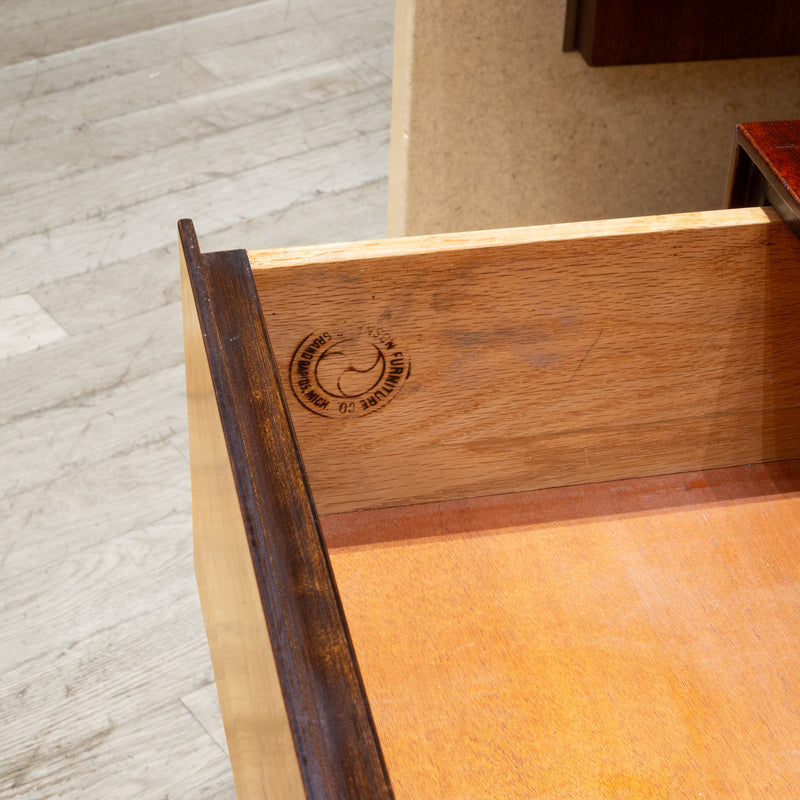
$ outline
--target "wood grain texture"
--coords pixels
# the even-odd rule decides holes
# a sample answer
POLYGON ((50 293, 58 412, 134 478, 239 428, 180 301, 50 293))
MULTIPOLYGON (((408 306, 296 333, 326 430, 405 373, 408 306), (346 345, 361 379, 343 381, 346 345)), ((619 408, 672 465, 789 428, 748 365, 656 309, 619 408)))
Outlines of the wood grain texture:
POLYGON ((743 207, 747 205, 773 205, 790 228, 800 237, 800 120, 741 124, 737 126, 736 142, 728 194, 728 207, 743 207))
POLYGON ((580 0, 568 6, 565 49, 578 49, 588 64, 598 66, 794 55, 800 54, 800 7, 792 0, 773 0, 765 3, 758 0, 707 0, 701 3, 690 0, 674 0, 656 5, 639 3, 635 0, 580 0))
POLYGON ((237 794, 240 799, 258 798, 266 790, 280 797, 306 800, 305 792, 253 567, 234 477, 219 412, 187 264, 199 260, 200 254, 193 242, 184 237, 181 264, 192 486, 192 506, 195 572, 197 580, 237 794))
POLYGON ((800 571, 800 462, 772 464, 323 517, 323 525, 360 663, 398 798, 674 798, 794 798, 800 786, 800 674, 795 666, 800 639, 797 593, 800 571))
MULTIPOLYGON (((729 211, 250 253, 254 277, 318 509, 328 512, 615 479, 800 456, 797 404, 800 374, 794 345, 800 332, 800 287, 796 279, 800 245, 770 209, 729 211), (311 335, 345 331, 357 338, 365 327, 386 332, 411 362, 410 376, 391 401, 374 413, 332 419, 307 410, 289 387, 290 363, 301 342, 311 335)), ((364 354, 353 357, 352 369, 358 369, 364 354)))
POLYGON ((184 296, 190 322, 187 337, 194 352, 187 355, 190 407, 190 436, 193 477, 193 516, 200 529, 195 551, 204 566, 196 572, 209 627, 209 641, 216 672, 237 788, 242 797, 260 797, 264 787, 282 797, 392 799, 391 789, 291 425, 285 406, 244 250, 200 256, 191 222, 180 224, 185 273, 189 279, 184 296), (202 335, 211 376, 192 392, 195 371, 205 378, 199 347, 202 335), (196 309, 200 327, 192 327, 192 303, 196 309), (229 591, 240 580, 241 597, 229 591))

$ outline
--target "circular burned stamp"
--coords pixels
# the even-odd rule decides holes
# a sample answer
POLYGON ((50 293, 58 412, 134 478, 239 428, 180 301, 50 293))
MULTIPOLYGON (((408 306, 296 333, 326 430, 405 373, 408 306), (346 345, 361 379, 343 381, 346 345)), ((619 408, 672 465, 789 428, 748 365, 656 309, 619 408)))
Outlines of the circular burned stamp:
POLYGON ((290 363, 290 382, 295 396, 304 407, 319 415, 332 418, 357 417, 379 410, 389 403, 399 391, 410 373, 410 360, 391 334, 381 329, 366 327, 352 332, 341 332, 330 329, 309 334, 297 347, 290 363))

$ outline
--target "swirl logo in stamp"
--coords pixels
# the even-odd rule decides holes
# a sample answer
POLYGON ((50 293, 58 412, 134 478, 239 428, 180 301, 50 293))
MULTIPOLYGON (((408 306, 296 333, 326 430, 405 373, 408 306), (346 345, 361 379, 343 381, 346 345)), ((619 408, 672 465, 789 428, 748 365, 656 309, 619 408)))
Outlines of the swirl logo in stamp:
POLYGON ((380 410, 396 396, 410 374, 410 359, 389 333, 378 328, 366 327, 354 332, 339 332, 331 329, 309 334, 297 347, 290 363, 290 383, 296 398, 309 411, 329 418, 358 417, 380 410))

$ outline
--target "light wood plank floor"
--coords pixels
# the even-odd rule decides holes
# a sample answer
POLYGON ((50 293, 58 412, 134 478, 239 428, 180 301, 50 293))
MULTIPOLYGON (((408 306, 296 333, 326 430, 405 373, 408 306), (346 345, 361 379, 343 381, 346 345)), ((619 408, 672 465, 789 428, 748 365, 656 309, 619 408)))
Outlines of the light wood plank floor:
POLYGON ((385 234, 393 6, 391 0, 80 0, 66 4, 40 0, 13 0, 0 4, 0 143, 0 447, 3 453, 0 483, 0 798, 162 799, 235 797, 192 569, 190 507, 175 222, 182 216, 194 217, 203 249, 251 248, 377 237, 385 234))

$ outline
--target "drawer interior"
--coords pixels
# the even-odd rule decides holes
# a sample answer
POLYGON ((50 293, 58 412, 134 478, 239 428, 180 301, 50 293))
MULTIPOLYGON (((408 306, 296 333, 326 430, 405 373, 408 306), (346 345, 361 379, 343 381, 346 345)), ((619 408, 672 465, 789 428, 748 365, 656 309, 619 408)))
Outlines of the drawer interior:
POLYGON ((649 797, 791 797, 800 783, 800 676, 795 664, 800 645, 800 536, 800 461, 784 462, 325 516, 321 524, 396 798, 649 797))
POLYGON ((749 209, 278 251, 201 253, 190 225, 182 222, 183 294, 191 455, 195 567, 237 790, 242 797, 261 796, 264 786, 289 798, 414 798, 747 796, 789 796, 798 782, 800 684, 792 667, 800 635, 797 598, 800 430, 798 426, 800 284, 797 280, 798 242, 771 209, 749 209), (373 358, 381 376, 364 388, 373 358))

